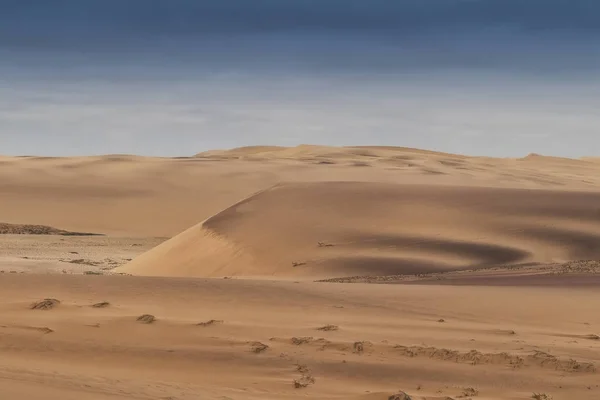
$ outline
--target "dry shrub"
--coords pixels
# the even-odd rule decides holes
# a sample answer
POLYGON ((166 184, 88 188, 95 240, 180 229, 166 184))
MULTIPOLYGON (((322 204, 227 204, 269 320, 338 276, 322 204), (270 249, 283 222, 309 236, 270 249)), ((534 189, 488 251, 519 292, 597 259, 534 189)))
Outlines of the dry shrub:
POLYGON ((146 324, 151 324, 155 322, 156 320, 155 316, 149 314, 146 314, 139 316, 137 319, 138 322, 146 324))
POLYGON ((48 298, 43 300, 33 303, 30 308, 33 310, 50 310, 59 305, 60 301, 56 299, 48 298))

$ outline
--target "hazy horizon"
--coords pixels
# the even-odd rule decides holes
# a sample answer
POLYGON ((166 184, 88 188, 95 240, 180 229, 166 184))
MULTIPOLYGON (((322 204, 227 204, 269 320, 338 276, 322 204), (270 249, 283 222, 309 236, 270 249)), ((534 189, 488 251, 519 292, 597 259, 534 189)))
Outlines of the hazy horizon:
POLYGON ((0 154, 56 156, 111 154, 185 156, 212 149, 262 144, 292 146, 304 143, 330 145, 395 145, 471 155, 518 157, 533 153, 565 157, 600 156, 600 38, 600 2, 588 0, 559 1, 475 0, 355 0, 221 1, 163 0, 78 0, 34 1, 0 0, 0 154))

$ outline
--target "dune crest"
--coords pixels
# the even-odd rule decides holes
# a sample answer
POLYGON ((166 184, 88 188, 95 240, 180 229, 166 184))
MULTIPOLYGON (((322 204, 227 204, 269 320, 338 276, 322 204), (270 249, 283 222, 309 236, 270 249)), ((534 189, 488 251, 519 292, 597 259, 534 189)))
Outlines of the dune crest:
POLYGON ((282 183, 241 201, 167 241, 117 270, 121 272, 143 275, 205 277, 230 276, 331 278, 354 276, 377 276, 427 273, 537 263, 559 262, 600 257, 600 249, 595 245, 600 239, 600 220, 597 213, 600 193, 559 192, 536 190, 454 187, 356 182, 282 183))
POLYGON ((256 192, 282 182, 288 183, 346 181, 378 182, 393 184, 414 184, 545 189, 568 191, 600 191, 600 163, 593 159, 580 160, 541 156, 524 159, 508 158, 474 157, 410 148, 383 146, 359 146, 343 147, 302 145, 294 147, 258 146, 206 152, 193 157, 168 158, 121 155, 82 157, 0 157, 0 179, 2 183, 2 206, 0 210, 0 221, 15 224, 36 224, 57 227, 74 232, 99 232, 107 235, 171 237, 221 211, 229 205, 256 192))
POLYGON ((166 241, 150 251, 141 255, 125 266, 115 269, 115 271, 137 275, 154 276, 179 276, 183 277, 194 276, 226 276, 239 269, 243 269, 253 265, 253 260, 243 249, 227 239, 208 229, 201 223, 166 241))
POLYGON ((261 158, 266 159, 304 159, 313 157, 318 158, 351 159, 365 157, 376 159, 398 156, 409 154, 464 158, 464 156, 441 152, 404 147, 390 146, 330 146, 320 145, 303 144, 293 147, 271 146, 248 146, 223 150, 213 150, 199 153, 194 156, 200 158, 243 159, 261 158))

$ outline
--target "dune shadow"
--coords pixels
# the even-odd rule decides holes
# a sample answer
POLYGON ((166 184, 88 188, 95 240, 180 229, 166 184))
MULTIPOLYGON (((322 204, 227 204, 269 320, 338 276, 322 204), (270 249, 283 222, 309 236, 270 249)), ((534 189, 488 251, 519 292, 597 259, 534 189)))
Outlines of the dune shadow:
POLYGON ((530 227, 523 229, 523 233, 527 236, 535 239, 544 241, 567 247, 569 257, 575 259, 596 259, 600 258, 600 234, 562 229, 551 227, 530 227))
POLYGON ((421 274, 448 271, 461 268, 453 265, 430 261, 406 258, 367 256, 359 256, 357 257, 342 257, 328 260, 323 263, 321 272, 343 276, 376 276, 421 274))
POLYGON ((502 188, 432 187, 412 188, 416 190, 407 191, 404 197, 409 200, 416 203, 436 205, 443 203, 445 207, 464 209, 468 212, 480 212, 512 216, 541 217, 552 219, 580 219, 590 222, 600 223, 600 193, 588 192, 569 192, 554 190, 537 190, 509 188, 502 188))
POLYGON ((426 254, 442 254, 456 256, 464 258, 468 267, 480 267, 500 265, 510 265, 522 262, 532 254, 528 251, 517 248, 488 243, 480 243, 447 239, 432 238, 416 236, 371 234, 356 236, 347 239, 351 243, 352 247, 368 249, 385 249, 392 250, 400 255, 404 251, 410 250, 412 252, 417 251, 426 254))

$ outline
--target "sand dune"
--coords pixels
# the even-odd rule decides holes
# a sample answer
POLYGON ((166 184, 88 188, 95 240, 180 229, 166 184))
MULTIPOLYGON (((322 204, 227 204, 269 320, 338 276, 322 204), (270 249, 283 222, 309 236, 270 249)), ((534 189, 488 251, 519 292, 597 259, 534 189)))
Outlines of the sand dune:
POLYGON ((341 147, 310 145, 305 144, 294 147, 268 146, 250 146, 224 150, 215 150, 196 154, 195 157, 202 158, 220 157, 221 158, 246 158, 254 156, 274 159, 281 158, 287 158, 294 159, 306 157, 327 158, 355 158, 359 157, 378 158, 383 158, 405 155, 404 159, 409 159, 409 154, 418 155, 439 156, 457 158, 466 158, 462 156, 447 153, 418 149, 402 147, 386 146, 351 146, 341 147))
POLYGON ((547 263, 571 260, 600 258, 600 215, 597 208, 600 203, 600 194, 530 190, 382 184, 358 182, 328 182, 324 183, 284 184, 256 194, 228 208, 134 260, 118 271, 144 275, 209 277, 213 276, 328 277, 411 274, 535 263, 547 263))
POLYGON ((45 225, 76 232, 90 232, 126 236, 173 236, 215 214, 241 199, 280 183, 341 181, 527 188, 536 189, 597 191, 600 186, 600 164, 591 161, 558 159, 546 157, 531 157, 524 160, 461 156, 415 149, 387 147, 353 147, 300 146, 289 148, 245 148, 211 153, 189 158, 155 158, 120 155, 58 158, 46 157, 0 157, 0 200, 0 223, 45 225))

